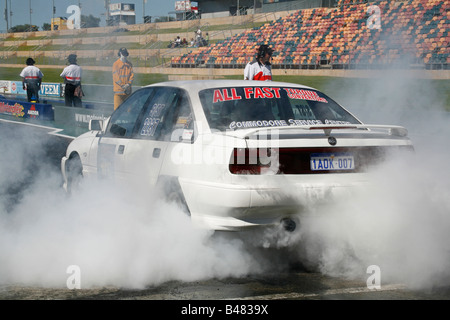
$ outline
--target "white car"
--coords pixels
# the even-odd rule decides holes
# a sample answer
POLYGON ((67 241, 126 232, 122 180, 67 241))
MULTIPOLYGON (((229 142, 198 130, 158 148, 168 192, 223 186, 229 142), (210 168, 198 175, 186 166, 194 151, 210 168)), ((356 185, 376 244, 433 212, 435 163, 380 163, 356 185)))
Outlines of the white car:
POLYGON ((180 203, 196 225, 215 230, 242 230, 250 227, 281 225, 291 232, 314 201, 329 201, 343 192, 348 192, 366 183, 368 169, 390 157, 391 152, 412 151, 413 146, 405 128, 398 126, 376 125, 364 125, 352 114, 323 93, 315 89, 297 84, 269 81, 219 80, 194 81, 172 81, 150 85, 137 90, 106 120, 91 120, 90 131, 79 136, 71 142, 61 163, 65 189, 69 191, 82 178, 111 178, 115 181, 138 181, 152 187, 160 185, 167 193, 167 198, 180 203))

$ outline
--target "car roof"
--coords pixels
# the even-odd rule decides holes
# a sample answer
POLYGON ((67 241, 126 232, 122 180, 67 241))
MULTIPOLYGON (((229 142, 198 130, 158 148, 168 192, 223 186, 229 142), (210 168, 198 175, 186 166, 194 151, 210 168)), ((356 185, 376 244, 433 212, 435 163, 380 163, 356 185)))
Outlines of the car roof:
POLYGON ((145 87, 162 86, 180 87, 185 89, 198 91, 209 88, 226 87, 245 87, 249 86, 268 87, 279 87, 284 86, 291 87, 295 87, 303 89, 311 89, 318 90, 311 87, 299 84, 285 82, 271 81, 242 80, 232 80, 228 79, 224 80, 221 79, 217 80, 180 80, 168 81, 156 83, 147 86, 145 87))

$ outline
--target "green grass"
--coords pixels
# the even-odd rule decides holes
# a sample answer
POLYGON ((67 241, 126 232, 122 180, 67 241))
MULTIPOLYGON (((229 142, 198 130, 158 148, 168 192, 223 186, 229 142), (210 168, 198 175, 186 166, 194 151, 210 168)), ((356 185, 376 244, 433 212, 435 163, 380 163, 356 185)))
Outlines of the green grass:
MULTIPOLYGON (((69 50, 116 50, 122 47, 126 47, 129 49, 144 49, 148 48, 157 49, 166 49, 170 43, 170 41, 156 41, 146 44, 140 44, 135 42, 123 43, 110 43, 102 45, 96 44, 75 44, 71 45, 69 50)), ((22 46, 14 47, 0 46, 0 51, 9 51, 12 47, 16 51, 24 52, 25 51, 35 51, 38 46, 28 46, 20 45, 22 46)), ((48 51, 63 51, 68 50, 68 45, 47 45, 39 48, 39 52, 48 51)))
MULTIPOLYGON (((112 77, 111 72, 107 71, 101 71, 83 70, 83 77, 82 82, 86 84, 112 84, 112 77)), ((135 74, 135 79, 134 84, 138 86, 153 83, 164 81, 168 81, 168 76, 163 74, 135 74)), ((12 68, 0 67, 0 80, 14 80, 18 81, 21 80, 19 76, 22 69, 20 68, 12 68)), ((44 82, 62 82, 62 78, 60 76, 62 69, 48 69, 44 68, 40 70, 44 73, 44 82)))

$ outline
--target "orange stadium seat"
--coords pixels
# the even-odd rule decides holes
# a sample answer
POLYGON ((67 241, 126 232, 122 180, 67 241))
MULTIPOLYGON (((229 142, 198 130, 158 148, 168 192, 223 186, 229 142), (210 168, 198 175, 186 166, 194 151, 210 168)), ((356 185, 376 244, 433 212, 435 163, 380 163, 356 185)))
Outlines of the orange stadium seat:
POLYGON ((351 64, 363 63, 365 67, 373 63, 395 63, 402 55, 414 57, 424 64, 437 62, 448 65, 448 51, 442 50, 449 46, 450 40, 449 28, 450 14, 447 1, 438 0, 378 1, 371 2, 354 0, 340 0, 335 8, 320 8, 300 10, 272 22, 218 42, 205 50, 189 53, 185 57, 172 59, 172 65, 179 65, 206 62, 231 67, 242 67, 253 58, 257 47, 263 42, 275 48, 275 52, 272 60, 273 68, 282 67, 299 68, 307 65, 312 68, 318 67, 318 63, 328 62, 334 67, 345 67, 351 64), (381 29, 370 28, 367 22, 369 17, 367 12, 370 5, 377 5, 381 10, 381 29))

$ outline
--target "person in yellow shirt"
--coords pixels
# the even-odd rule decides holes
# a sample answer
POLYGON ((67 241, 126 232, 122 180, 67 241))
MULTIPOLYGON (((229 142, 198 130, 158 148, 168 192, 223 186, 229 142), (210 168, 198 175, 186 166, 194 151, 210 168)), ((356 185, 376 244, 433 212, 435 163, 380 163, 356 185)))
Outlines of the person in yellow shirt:
POLYGON ((113 65, 112 75, 113 77, 114 105, 114 111, 118 108, 123 101, 125 101, 132 91, 132 84, 134 77, 133 67, 131 63, 128 59, 129 54, 126 48, 123 47, 119 49, 118 54, 119 58, 115 62, 113 65))

